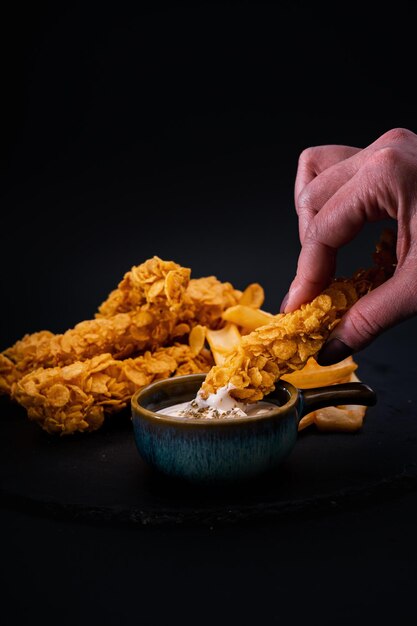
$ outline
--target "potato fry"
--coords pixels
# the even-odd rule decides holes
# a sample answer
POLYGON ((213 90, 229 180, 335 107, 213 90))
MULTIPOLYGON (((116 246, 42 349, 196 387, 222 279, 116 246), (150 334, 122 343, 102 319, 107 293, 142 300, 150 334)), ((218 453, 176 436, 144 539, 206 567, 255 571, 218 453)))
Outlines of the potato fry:
POLYGON ((241 335, 236 325, 232 323, 227 323, 225 327, 219 330, 212 330, 208 328, 206 330, 206 338, 211 350, 215 364, 223 364, 229 354, 236 350, 241 340, 241 335))
POLYGON ((329 431, 334 432, 338 431, 347 432, 352 432, 361 428, 363 424, 363 420, 366 412, 366 407, 358 405, 345 405, 347 406, 329 407, 316 411, 314 417, 314 422, 317 428, 322 431, 329 431))
POLYGON ((247 306, 255 309, 259 309, 262 305, 264 301, 264 290, 260 284, 256 283, 252 283, 244 290, 238 302, 241 306, 247 306))
POLYGON ((260 309, 256 309, 246 305, 239 304, 228 308, 224 312, 222 316, 225 321, 233 323, 251 332, 259 327, 270 323, 275 319, 273 315, 260 309))
POLYGON ((311 412, 303 417, 299 422, 298 431, 302 431, 303 430, 309 426, 315 423, 315 412, 311 412))
MULTIPOLYGON (((320 431, 337 432, 354 432, 362 427, 367 407, 360 405, 339 405, 341 406, 328 407, 309 413, 301 419, 298 428, 299 432, 314 423, 320 431)), ((344 379, 336 382, 359 382, 359 378, 352 372, 348 379, 344 379)))
POLYGON ((349 379, 350 375, 356 370, 358 366, 351 356, 342 361, 333 365, 327 366, 320 366, 312 356, 302 369, 282 376, 282 379, 293 384, 296 388, 305 389, 329 385, 342 382, 345 379, 349 379))
POLYGON ((206 327, 201 325, 197 325, 190 331, 189 338, 189 345, 191 349, 194 354, 199 354, 204 346, 206 337, 206 327))

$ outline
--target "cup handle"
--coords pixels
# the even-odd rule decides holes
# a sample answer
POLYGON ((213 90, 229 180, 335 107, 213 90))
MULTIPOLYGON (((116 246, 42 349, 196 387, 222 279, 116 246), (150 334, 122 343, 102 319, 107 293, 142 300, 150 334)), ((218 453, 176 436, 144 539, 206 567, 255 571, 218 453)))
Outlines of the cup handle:
POLYGON ((347 383, 309 389, 299 390, 302 398, 302 409, 300 415, 300 419, 309 413, 324 407, 344 405, 360 405, 371 406, 375 405, 377 400, 376 393, 366 384, 359 382, 347 383))

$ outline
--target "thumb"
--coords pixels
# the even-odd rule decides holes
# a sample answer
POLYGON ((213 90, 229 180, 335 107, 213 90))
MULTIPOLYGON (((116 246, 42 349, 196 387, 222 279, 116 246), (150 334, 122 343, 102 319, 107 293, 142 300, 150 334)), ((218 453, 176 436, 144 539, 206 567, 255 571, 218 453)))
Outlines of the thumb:
POLYGON ((405 271, 397 273, 385 283, 369 293, 352 306, 332 332, 327 341, 317 356, 317 362, 321 365, 332 365, 363 349, 382 333, 388 329, 415 314, 417 309, 417 293, 413 292, 413 286, 415 282, 415 278, 405 271))

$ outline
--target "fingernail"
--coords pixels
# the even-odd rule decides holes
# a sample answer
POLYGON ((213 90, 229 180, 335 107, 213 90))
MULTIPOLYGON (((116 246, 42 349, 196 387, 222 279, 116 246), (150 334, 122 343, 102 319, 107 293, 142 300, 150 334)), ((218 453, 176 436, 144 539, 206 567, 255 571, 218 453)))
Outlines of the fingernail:
POLYGON ((288 301, 289 297, 289 292, 288 292, 285 297, 284 297, 280 306, 280 313, 284 313, 286 305, 288 301))
POLYGON ((342 341, 340 339, 334 338, 325 343, 323 347, 317 356, 317 361, 319 365, 324 366, 331 365, 339 362, 343 360, 349 356, 353 354, 353 350, 342 341))

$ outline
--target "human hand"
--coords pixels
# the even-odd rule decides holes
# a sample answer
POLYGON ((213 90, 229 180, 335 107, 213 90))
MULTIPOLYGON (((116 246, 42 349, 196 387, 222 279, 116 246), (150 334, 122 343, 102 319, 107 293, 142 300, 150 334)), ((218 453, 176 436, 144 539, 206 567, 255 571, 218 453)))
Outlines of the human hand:
POLYGON ((391 218, 398 221, 397 248, 397 266, 394 275, 382 285, 360 299, 346 314, 336 327, 318 356, 318 362, 323 365, 334 363, 364 348, 385 330, 417 313, 417 135, 407 129, 392 129, 364 149, 333 145, 308 148, 300 156, 295 186, 295 203, 299 221, 300 239, 302 246, 298 261, 297 272, 280 310, 288 312, 313 299, 328 285, 334 275, 338 249, 352 240, 366 223, 391 218))

